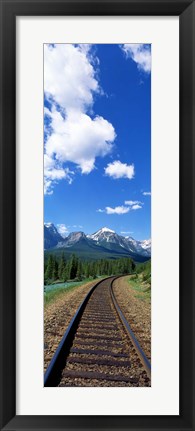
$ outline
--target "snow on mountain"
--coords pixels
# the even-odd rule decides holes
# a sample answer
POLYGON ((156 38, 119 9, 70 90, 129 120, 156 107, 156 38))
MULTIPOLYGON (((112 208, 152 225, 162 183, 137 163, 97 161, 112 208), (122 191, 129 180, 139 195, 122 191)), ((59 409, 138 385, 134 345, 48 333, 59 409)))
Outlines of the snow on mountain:
POLYGON ((143 241, 143 248, 142 246, 142 242, 140 241, 136 241, 134 238, 130 237, 124 237, 120 235, 119 235, 114 231, 106 227, 104 227, 99 230, 93 234, 87 235, 87 239, 88 238, 96 242, 97 245, 102 245, 107 246, 113 244, 114 244, 128 251, 133 253, 137 253, 145 256, 149 256, 150 254, 150 250, 148 245, 148 241, 151 241, 149 240, 143 241))
POLYGON ((63 240, 62 236, 61 236, 56 228, 53 223, 45 223, 44 226, 44 248, 46 249, 54 247, 61 241, 63 240))
POLYGON ((114 231, 106 227, 104 227, 102 228, 93 234, 89 235, 87 235, 87 238, 89 238, 93 240, 98 242, 104 240, 108 241, 113 238, 116 234, 114 231))
POLYGON ((143 256, 150 257, 151 253, 151 239, 141 241, 137 241, 133 238, 129 236, 124 237, 120 235, 118 235, 115 231, 110 229, 111 228, 104 227, 100 229, 96 232, 92 234, 85 235, 85 233, 80 231, 78 232, 72 232, 65 238, 62 237, 52 223, 45 223, 45 249, 53 247, 60 248, 72 247, 77 243, 83 240, 90 241, 96 246, 102 246, 107 248, 111 250, 116 250, 120 253, 121 248, 131 253, 138 254, 143 256))
POLYGON ((53 223, 44 223, 44 225, 48 230, 49 228, 50 232, 56 233, 57 231, 57 230, 53 223))
POLYGON ((120 236, 114 231, 106 227, 104 227, 102 228, 93 234, 89 235, 86 237, 96 242, 97 245, 101 245, 108 246, 108 244, 113 244, 117 245, 126 249, 126 245, 124 237, 120 236))
POLYGON ((145 250, 151 255, 151 239, 147 239, 149 240, 145 240, 141 241, 141 247, 145 250))
POLYGON ((102 228, 98 231, 105 232, 109 232, 114 233, 116 232, 106 227, 104 227, 102 228))
POLYGON ((151 239, 147 239, 149 240, 145 240, 141 241, 142 247, 145 248, 151 247, 151 239))
POLYGON ((136 252, 145 256, 151 256, 151 239, 148 240, 138 241, 131 237, 125 237, 126 240, 130 247, 134 247, 134 248, 136 252))

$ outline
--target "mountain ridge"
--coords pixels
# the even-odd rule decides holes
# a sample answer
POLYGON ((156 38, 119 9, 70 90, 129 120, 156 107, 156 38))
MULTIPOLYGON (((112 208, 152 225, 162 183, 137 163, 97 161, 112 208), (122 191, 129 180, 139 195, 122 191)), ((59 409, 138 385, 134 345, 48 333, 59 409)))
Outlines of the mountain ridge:
POLYGON ((50 223, 46 223, 44 226, 44 236, 45 234, 44 242, 45 250, 48 251, 52 249, 52 252, 57 253, 60 251, 73 252, 77 252, 81 254, 91 254, 96 255, 107 254, 111 257, 115 255, 128 256, 140 261, 144 258, 150 259, 151 255, 151 240, 138 241, 131 237, 126 237, 119 235, 114 231, 109 228, 104 227, 92 234, 86 234, 81 231, 72 232, 65 238, 61 236, 54 224, 50 223))

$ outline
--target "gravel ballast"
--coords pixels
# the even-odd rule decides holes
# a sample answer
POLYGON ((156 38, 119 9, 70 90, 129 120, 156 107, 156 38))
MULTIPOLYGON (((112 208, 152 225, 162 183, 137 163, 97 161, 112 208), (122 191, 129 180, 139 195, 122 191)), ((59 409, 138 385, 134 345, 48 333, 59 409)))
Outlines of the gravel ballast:
POLYGON ((44 312, 44 372, 48 366, 57 347, 63 336, 66 329, 67 329, 70 322, 77 310, 81 302, 82 302, 89 291, 99 280, 95 280, 80 286, 78 286, 72 290, 68 291, 65 290, 61 295, 52 302, 45 305, 44 312))
POLYGON ((148 359, 151 360, 151 301, 147 299, 137 297, 137 293, 131 285, 130 276, 126 276, 115 280, 113 286, 115 296, 118 303, 136 337, 139 342, 141 347, 145 353, 148 359))

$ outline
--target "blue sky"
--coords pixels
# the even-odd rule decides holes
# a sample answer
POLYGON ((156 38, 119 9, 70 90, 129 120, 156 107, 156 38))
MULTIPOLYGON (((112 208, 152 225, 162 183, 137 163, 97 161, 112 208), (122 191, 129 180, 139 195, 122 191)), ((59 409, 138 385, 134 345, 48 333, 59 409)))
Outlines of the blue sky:
POLYGON ((45 100, 44 131, 45 155, 44 218, 45 222, 53 222, 62 234, 66 235, 72 231, 81 230, 87 233, 92 233, 104 226, 114 230, 119 234, 132 236, 138 240, 149 239, 151 234, 151 72, 151 53, 149 45, 135 44, 113 45, 82 45, 58 44, 56 45, 45 45, 44 54, 44 88, 45 100))

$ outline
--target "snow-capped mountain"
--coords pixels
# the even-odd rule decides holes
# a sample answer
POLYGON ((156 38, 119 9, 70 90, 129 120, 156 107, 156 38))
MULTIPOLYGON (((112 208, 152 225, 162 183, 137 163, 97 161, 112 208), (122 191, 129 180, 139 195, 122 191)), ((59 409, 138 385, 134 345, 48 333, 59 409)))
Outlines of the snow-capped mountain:
POLYGON ((103 227, 103 228, 99 230, 93 234, 89 235, 87 235, 87 238, 89 238, 96 242, 97 244, 101 244, 105 242, 108 243, 112 243, 117 244, 123 247, 124 247, 124 238, 120 236, 114 231, 106 227, 103 227))
POLYGON ((151 240, 137 241, 133 238, 128 236, 126 237, 119 235, 114 231, 106 227, 103 227, 103 228, 99 230, 93 234, 89 235, 87 235, 87 238, 89 238, 96 242, 97 244, 106 246, 109 245, 104 243, 116 244, 121 247, 133 253, 138 253, 142 255, 149 256, 150 256, 151 252, 151 240))
POLYGON ((107 248, 108 244, 114 244, 127 250, 129 250, 133 252, 137 252, 136 251, 135 247, 130 247, 130 244, 127 244, 127 243, 126 239, 122 236, 119 235, 114 231, 106 227, 104 227, 91 235, 88 235, 86 236, 96 242, 97 245, 103 245, 107 248))
POLYGON ((99 241, 104 240, 108 241, 110 237, 112 239, 115 234, 116 233, 112 230, 106 227, 103 227, 93 234, 88 234, 87 237, 93 240, 98 242, 99 241))
POLYGON ((138 253, 144 256, 151 256, 151 239, 148 240, 138 241, 133 238, 128 236, 129 237, 125 237, 126 243, 128 244, 129 248, 129 249, 133 250, 133 249, 138 253))
POLYGON ((62 236, 59 233, 57 229, 54 225, 53 223, 45 223, 44 226, 44 248, 46 249, 54 247, 61 241, 63 240, 62 236))
POLYGON ((64 249, 69 248, 73 248, 79 245, 79 251, 83 247, 88 249, 95 250, 100 253, 103 251, 111 253, 111 252, 123 255, 126 254, 131 256, 136 259, 136 256, 140 256, 149 258, 151 254, 151 240, 137 241, 131 237, 124 237, 118 234, 114 231, 109 228, 105 227, 101 228, 95 233, 86 235, 85 233, 80 231, 76 232, 71 232, 65 239, 60 235, 57 230, 53 224, 45 224, 45 249, 52 248, 64 249))
POLYGON ((144 249, 150 256, 151 254, 151 239, 147 239, 149 240, 145 240, 141 241, 141 245, 142 249, 144 249))

